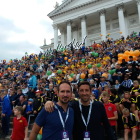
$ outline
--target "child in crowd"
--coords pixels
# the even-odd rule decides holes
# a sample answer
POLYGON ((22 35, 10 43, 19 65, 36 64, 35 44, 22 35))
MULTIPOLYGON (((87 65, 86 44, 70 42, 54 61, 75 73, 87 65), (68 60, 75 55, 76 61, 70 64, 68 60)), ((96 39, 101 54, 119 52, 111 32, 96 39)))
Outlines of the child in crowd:
POLYGON ((96 96, 95 94, 91 94, 90 98, 95 101, 97 101, 96 96))
POLYGON ((115 82, 115 88, 118 92, 118 90, 120 86, 119 81, 117 79, 115 82))
POLYGON ((95 87, 95 85, 92 85, 91 87, 92 91, 92 94, 95 94, 96 99, 99 100, 99 96, 98 91, 95 87))
POLYGON ((2 123, 2 135, 1 133, 0 138, 4 138, 8 135, 9 131, 9 117, 12 113, 10 103, 10 101, 6 94, 2 92, 0 95, 1 99, 3 101, 2 110, 2 114, 1 115, 2 119, 1 117, 2 123))
MULTIPOLYGON (((118 118, 117 110, 115 105, 109 102, 110 96, 108 92, 107 91, 103 91, 102 94, 102 100, 103 100, 107 115, 109 121, 111 126, 112 126, 113 131, 114 131, 115 136, 116 138, 116 133, 115 129, 116 123, 118 121, 116 121, 118 118)), ((105 139, 108 140, 109 139, 108 136, 105 136, 105 139)))
POLYGON ((91 87, 93 85, 96 87, 95 81, 92 79, 91 78, 90 83, 91 87))
POLYGON ((100 78, 101 82, 99 84, 99 90, 101 93, 104 89, 104 86, 107 85, 109 86, 108 82, 106 82, 106 78, 103 76, 100 78))
POLYGON ((38 90, 34 93, 36 93, 36 98, 33 104, 33 112, 35 116, 35 118, 36 118, 38 114, 41 110, 44 102, 42 97, 40 97, 41 92, 42 91, 38 90))
POLYGON ((49 90, 47 92, 47 99, 48 101, 52 101, 54 95, 53 84, 49 84, 49 90))
POLYGON ((17 117, 14 117, 13 122, 13 130, 11 135, 10 140, 27 140, 28 134, 28 125, 26 119, 22 116, 23 110, 24 109, 20 106, 16 106, 14 109, 14 115, 17 117))
POLYGON ((110 87, 107 85, 104 86, 104 91, 107 91, 110 95, 110 87))
POLYGON ((30 117, 35 115, 33 115, 33 99, 31 97, 28 101, 26 111, 26 115, 25 116, 27 120, 28 124, 29 127, 30 117))
POLYGON ((136 97, 135 93, 138 92, 140 93, 140 86, 138 81, 136 79, 134 82, 133 80, 133 84, 134 88, 133 86, 130 93, 132 99, 133 98, 136 102, 136 97))
POLYGON ((110 100, 109 100, 113 105, 114 103, 116 107, 118 112, 121 113, 119 106, 120 98, 117 94, 117 90, 115 89, 111 89, 110 92, 110 100))
POLYGON ((133 98, 130 97, 130 92, 129 91, 125 91, 124 94, 124 98, 120 101, 119 105, 120 103, 119 107, 120 105, 121 113, 123 109, 126 108, 130 111, 131 108, 131 110, 134 114, 135 108, 135 103, 136 103, 133 98))
POLYGON ((54 93, 53 100, 54 102, 58 102, 58 98, 57 93, 58 93, 56 84, 54 87, 54 93))
POLYGON ((124 140, 128 140, 129 139, 128 135, 131 131, 132 133, 132 140, 136 140, 138 127, 137 126, 137 120, 134 114, 130 113, 129 109, 125 108, 122 110, 123 115, 122 118, 122 120, 124 124, 124 140))

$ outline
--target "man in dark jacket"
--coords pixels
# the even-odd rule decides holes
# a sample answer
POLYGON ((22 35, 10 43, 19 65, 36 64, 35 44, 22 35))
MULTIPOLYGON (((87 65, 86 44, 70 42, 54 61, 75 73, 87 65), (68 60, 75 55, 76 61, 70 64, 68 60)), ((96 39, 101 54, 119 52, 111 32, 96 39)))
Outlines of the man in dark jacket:
POLYGON ((7 134, 8 136, 9 130, 9 117, 12 113, 11 109, 10 102, 9 98, 4 94, 6 93, 1 93, 0 95, 2 102, 3 100, 2 112, 2 116, 1 114, 2 120, 2 135, 0 135, 1 138, 5 138, 6 136, 7 134))

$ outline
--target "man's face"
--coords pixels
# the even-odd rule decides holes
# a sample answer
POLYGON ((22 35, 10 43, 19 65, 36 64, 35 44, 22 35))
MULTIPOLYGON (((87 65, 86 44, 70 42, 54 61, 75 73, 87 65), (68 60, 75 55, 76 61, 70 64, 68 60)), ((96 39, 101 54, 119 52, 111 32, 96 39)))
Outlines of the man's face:
POLYGON ((31 77, 33 74, 33 72, 30 72, 31 77))
POLYGON ((72 96, 72 93, 70 85, 69 85, 65 83, 63 84, 61 84, 59 88, 59 92, 57 93, 57 97, 58 96, 61 103, 66 104, 68 103, 72 96))
POLYGON ((24 100, 23 96, 20 96, 19 101, 23 101, 24 100))
POLYGON ((140 61, 140 57, 137 57, 137 60, 140 61))
POLYGON ((129 64, 128 69, 132 69, 132 66, 130 65, 129 64))
POLYGON ((22 91, 18 90, 18 94, 21 94, 21 92, 22 91))
POLYGON ((81 85, 79 88, 78 93, 80 96, 82 101, 84 102, 88 102, 90 99, 91 93, 89 85, 81 85))

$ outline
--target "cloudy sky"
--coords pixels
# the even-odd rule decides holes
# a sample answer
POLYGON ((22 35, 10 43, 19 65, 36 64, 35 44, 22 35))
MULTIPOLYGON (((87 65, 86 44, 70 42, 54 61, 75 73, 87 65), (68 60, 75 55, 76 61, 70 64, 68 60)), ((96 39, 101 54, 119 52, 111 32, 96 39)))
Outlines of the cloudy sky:
POLYGON ((47 14, 53 10, 56 2, 62 3, 62 0, 10 0, 0 0, 0 61, 4 59, 8 60, 16 58, 20 59, 23 55, 24 56, 26 51, 28 54, 35 53, 39 53, 41 49, 38 47, 44 44, 44 38, 46 38, 46 43, 49 44, 51 43, 51 38, 53 38, 53 35, 52 20, 47 17, 47 14))

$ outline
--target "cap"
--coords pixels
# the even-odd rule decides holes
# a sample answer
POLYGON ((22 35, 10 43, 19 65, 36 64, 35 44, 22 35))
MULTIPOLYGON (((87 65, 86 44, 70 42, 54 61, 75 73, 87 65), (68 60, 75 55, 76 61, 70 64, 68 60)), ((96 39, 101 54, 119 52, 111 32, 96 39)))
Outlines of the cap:
POLYGON ((29 101, 33 102, 33 99, 31 98, 27 101, 29 101))
POLYGON ((43 93, 39 90, 38 90, 34 92, 37 93, 41 93, 39 94, 43 93))

